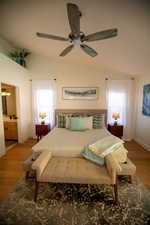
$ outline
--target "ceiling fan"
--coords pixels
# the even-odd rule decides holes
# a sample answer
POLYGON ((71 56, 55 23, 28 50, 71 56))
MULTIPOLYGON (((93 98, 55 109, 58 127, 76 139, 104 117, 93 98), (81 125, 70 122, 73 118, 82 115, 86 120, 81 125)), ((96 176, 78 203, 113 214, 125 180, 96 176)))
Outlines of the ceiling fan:
POLYGON ((69 23, 70 24, 71 32, 68 36, 68 38, 66 38, 49 34, 41 33, 38 32, 36 33, 38 37, 43 38, 51 39, 56 40, 65 41, 69 41, 73 44, 70 45, 61 52, 60 56, 64 56, 68 54, 74 47, 76 45, 80 45, 81 49, 86 53, 92 57, 95 57, 98 53, 93 49, 87 45, 84 44, 84 42, 90 42, 94 41, 101 40, 117 36, 117 28, 105 30, 98 32, 92 34, 86 35, 81 31, 80 30, 80 18, 82 14, 81 13, 79 10, 78 6, 76 4, 68 3, 67 4, 67 11, 69 23))

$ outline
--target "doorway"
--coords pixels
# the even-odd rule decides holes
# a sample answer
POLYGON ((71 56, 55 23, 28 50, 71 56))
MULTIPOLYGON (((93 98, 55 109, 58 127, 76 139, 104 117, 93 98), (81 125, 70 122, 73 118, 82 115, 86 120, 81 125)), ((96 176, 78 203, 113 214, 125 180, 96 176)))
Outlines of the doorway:
POLYGON ((15 86, 4 83, 1 83, 1 90, 2 106, 3 116, 4 130, 5 144, 6 150, 18 143, 18 126, 16 100, 16 88, 15 86))

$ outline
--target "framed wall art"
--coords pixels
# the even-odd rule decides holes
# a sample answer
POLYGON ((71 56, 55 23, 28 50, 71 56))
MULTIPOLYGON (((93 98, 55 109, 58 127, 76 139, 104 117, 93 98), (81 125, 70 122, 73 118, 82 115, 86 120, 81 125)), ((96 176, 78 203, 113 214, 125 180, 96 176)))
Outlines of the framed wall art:
POLYGON ((98 87, 63 87, 62 90, 62 95, 63 99, 68 100, 77 100, 75 99, 82 100, 96 100, 98 97, 98 93, 99 95, 98 90, 99 92, 98 87))
POLYGON ((142 108, 143 115, 150 116, 150 84, 146 84, 145 86, 144 84, 143 91, 143 110, 142 108))

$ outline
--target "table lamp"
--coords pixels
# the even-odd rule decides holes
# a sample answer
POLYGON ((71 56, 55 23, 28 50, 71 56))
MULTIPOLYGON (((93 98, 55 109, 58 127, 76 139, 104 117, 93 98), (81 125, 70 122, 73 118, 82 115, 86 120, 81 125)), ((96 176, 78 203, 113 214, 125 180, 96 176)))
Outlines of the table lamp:
POLYGON ((120 114, 117 112, 116 112, 112 114, 112 118, 113 117, 115 121, 114 120, 114 125, 117 125, 117 119, 120 118, 120 114))
POLYGON ((40 118, 42 119, 41 124, 45 124, 45 121, 43 120, 46 116, 46 113, 44 112, 40 112, 39 115, 40 118))

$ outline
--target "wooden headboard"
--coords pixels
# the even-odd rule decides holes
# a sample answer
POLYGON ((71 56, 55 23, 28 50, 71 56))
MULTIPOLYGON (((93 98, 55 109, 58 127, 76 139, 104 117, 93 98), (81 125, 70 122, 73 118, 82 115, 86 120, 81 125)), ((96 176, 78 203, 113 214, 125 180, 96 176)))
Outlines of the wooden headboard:
POLYGON ((55 112, 55 117, 56 119, 56 115, 63 113, 61 114, 75 114, 82 115, 87 113, 96 114, 105 114, 105 124, 107 127, 107 110, 105 109, 56 109, 55 112))

